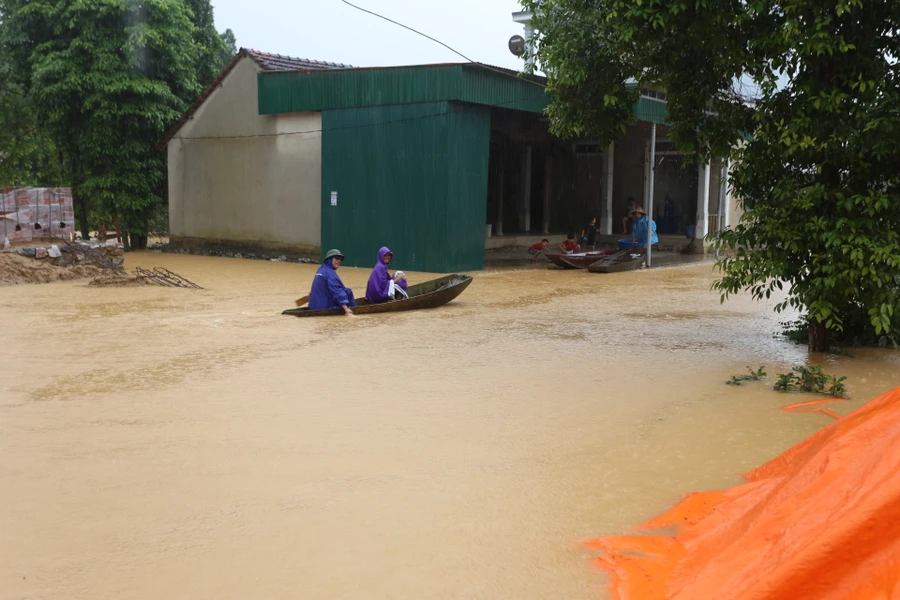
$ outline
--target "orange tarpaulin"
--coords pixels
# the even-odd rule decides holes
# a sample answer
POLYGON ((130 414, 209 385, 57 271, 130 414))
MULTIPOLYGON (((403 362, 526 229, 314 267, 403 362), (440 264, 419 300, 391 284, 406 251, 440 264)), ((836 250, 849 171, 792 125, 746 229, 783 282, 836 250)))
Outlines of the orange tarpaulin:
POLYGON ((831 424, 746 476, 748 483, 728 490, 693 494, 665 514, 642 525, 641 530, 678 526, 677 535, 641 535, 608 537, 589 542, 588 546, 606 551, 594 560, 612 573, 613 597, 622 600, 804 600, 900 600, 900 387, 881 396, 831 424))

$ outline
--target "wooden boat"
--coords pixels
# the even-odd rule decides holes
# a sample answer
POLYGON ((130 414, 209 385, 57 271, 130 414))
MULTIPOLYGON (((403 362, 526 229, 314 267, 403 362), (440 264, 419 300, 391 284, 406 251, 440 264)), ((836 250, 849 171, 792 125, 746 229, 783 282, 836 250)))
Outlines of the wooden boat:
POLYGON ((627 249, 618 251, 593 263, 587 267, 588 271, 594 273, 612 273, 636 270, 642 266, 646 250, 642 248, 638 249, 627 249))
POLYGON ((614 253, 617 250, 602 250, 590 252, 567 254, 558 253, 545 255, 551 262, 565 269, 583 269, 597 261, 614 253))
MULTIPOLYGON (((357 300, 357 306, 352 309, 354 313, 359 315, 435 308, 446 304, 458 297, 472 283, 472 277, 467 275, 454 274, 410 286, 407 291, 409 298, 395 301, 379 303, 373 303, 364 297, 357 300)), ((284 310, 282 314, 300 317, 327 316, 344 315, 343 309, 331 309, 311 310, 306 307, 284 310)))

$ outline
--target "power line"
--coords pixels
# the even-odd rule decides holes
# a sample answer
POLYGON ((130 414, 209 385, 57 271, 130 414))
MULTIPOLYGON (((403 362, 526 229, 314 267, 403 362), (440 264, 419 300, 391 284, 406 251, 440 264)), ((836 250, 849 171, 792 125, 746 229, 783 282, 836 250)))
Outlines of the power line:
MULTIPOLYGON (((404 24, 372 11, 356 5, 346 0, 339 0, 349 6, 360 11, 384 20, 417 34, 444 47, 469 62, 485 69, 491 71, 507 76, 519 78, 518 75, 513 75, 510 73, 473 60, 447 44, 433 37, 404 24)), ((530 79, 524 79, 529 82, 545 89, 546 85, 530 79)))

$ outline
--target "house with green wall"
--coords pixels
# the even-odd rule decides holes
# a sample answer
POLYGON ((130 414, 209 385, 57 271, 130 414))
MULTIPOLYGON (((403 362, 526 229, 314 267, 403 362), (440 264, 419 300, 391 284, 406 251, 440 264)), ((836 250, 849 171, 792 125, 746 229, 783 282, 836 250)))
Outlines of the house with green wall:
POLYGON ((483 269, 486 248, 530 243, 546 236, 579 231, 590 217, 598 217, 602 233, 614 234, 621 228, 628 197, 646 199, 650 174, 655 173, 659 225, 675 234, 695 219, 721 225, 724 209, 705 215, 696 208, 718 195, 721 207, 730 205, 715 166, 686 168, 665 137, 665 99, 648 90, 635 108, 638 119, 616 142, 601 147, 592 139, 562 140, 552 135, 543 112, 549 101, 542 78, 478 63, 361 68, 242 50, 161 144, 167 148, 169 164, 170 244, 183 247, 223 246, 300 252, 320 256, 334 246, 346 253, 345 266, 371 266, 381 245, 392 247, 400 269, 440 273, 483 269), (655 169, 649 168, 650 127, 658 126, 655 169))

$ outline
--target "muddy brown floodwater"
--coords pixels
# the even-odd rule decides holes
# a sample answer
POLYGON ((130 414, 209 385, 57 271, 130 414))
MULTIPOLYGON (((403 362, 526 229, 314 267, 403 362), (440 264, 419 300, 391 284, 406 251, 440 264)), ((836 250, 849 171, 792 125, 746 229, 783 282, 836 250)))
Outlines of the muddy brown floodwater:
MULTIPOLYGON (((308 291, 313 266, 147 253, 128 255, 129 266, 165 266, 208 288, 204 291, 157 288, 94 289, 77 282, 0 288, 2 375, 0 379, 0 599, 395 599, 400 598, 605 599, 607 579, 590 565, 580 540, 625 531, 675 504, 688 492, 736 485, 745 473, 831 421, 826 415, 785 413, 778 408, 807 397, 779 395, 761 383, 729 388, 727 377, 764 364, 770 374, 807 361, 806 349, 772 338, 780 316, 744 297, 720 305, 709 264, 606 276, 581 272, 527 269, 479 273, 458 302, 430 312, 298 320, 279 313, 308 291)), ((864 350, 820 359, 829 372, 847 376, 852 400, 833 408, 842 414, 900 383, 900 353, 864 350)), ((368 270, 342 268, 345 283, 362 293, 368 270)))

